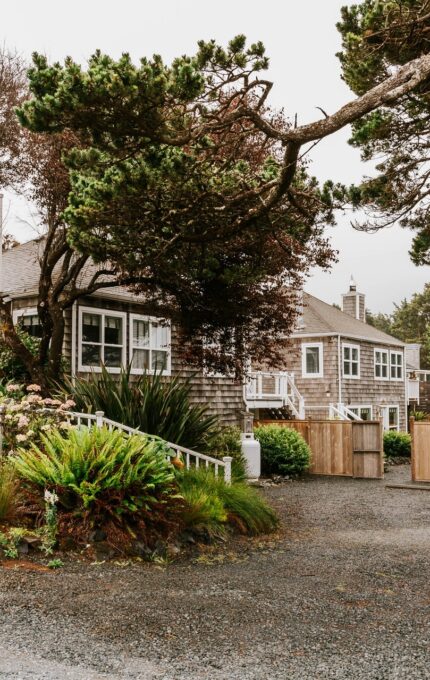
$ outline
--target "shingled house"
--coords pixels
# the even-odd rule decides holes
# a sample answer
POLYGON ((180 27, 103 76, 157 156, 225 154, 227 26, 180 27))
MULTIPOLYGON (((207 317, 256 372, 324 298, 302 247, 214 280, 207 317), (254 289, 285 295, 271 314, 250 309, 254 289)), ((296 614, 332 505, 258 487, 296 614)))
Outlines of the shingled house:
MULTIPOLYGON (((177 329, 156 316, 149 314, 144 300, 122 287, 99 289, 96 294, 79 299, 65 314, 65 332, 63 354, 72 375, 83 376, 99 372, 103 362, 109 372, 119 373, 121 366, 132 362, 131 373, 138 376, 144 372, 162 371, 164 376, 194 374, 193 369, 181 363, 178 345, 179 341, 177 329)), ((41 238, 17 246, 3 253, 1 292, 10 297, 14 322, 19 323, 32 335, 37 337, 41 332, 37 313, 38 286, 40 273, 39 260, 44 244, 41 238)), ((217 413, 225 424, 240 422, 245 407, 243 397, 243 384, 230 377, 208 377, 201 371, 192 380, 192 400, 207 403, 211 411, 217 413)), ((95 271, 94 265, 89 264, 81 274, 80 284, 83 288, 95 271)))
MULTIPOLYGON (((405 359, 405 343, 365 323, 365 296, 357 291, 355 283, 351 282, 349 291, 342 296, 342 310, 330 305, 309 294, 303 294, 303 311, 298 326, 292 337, 285 340, 285 362, 289 379, 293 381, 295 390, 288 388, 291 398, 295 397, 296 417, 317 418, 335 417, 340 418, 383 419, 384 429, 406 429, 407 401, 405 359)), ((259 395, 255 377, 248 393, 263 397, 265 392, 268 398, 262 401, 264 410, 258 411, 258 415, 269 415, 276 418, 276 409, 280 408, 275 399, 271 400, 276 391, 275 380, 266 372, 260 380, 261 391, 259 395)), ((259 400, 250 398, 249 402, 252 407, 257 408, 259 400)))
MULTIPOLYGON (((322 418, 333 417, 366 419, 383 417, 385 428, 404 429, 406 425, 405 344, 366 324, 364 296, 352 285, 343 298, 343 312, 305 293, 303 297, 303 312, 293 337, 285 340, 285 366, 271 366, 265 371, 250 371, 245 385, 231 377, 208 375, 201 371, 194 375, 192 382, 192 400, 206 403, 226 423, 240 423, 245 409, 257 415, 265 414, 303 418, 322 418)), ((123 287, 102 289, 77 301, 65 314, 66 326, 63 353, 72 375, 84 376, 100 371, 102 362, 111 373, 119 373, 121 366, 131 362, 131 373, 135 375, 158 370, 166 376, 190 374, 193 370, 181 361, 178 329, 148 311, 145 301, 123 287)), ((11 298, 14 321, 21 324, 31 335, 37 336, 40 332, 37 310, 38 285, 40 272, 39 259, 44 239, 37 239, 17 246, 3 254, 1 292, 11 298)), ((93 275, 94 269, 91 263, 82 273, 82 286, 93 275)))

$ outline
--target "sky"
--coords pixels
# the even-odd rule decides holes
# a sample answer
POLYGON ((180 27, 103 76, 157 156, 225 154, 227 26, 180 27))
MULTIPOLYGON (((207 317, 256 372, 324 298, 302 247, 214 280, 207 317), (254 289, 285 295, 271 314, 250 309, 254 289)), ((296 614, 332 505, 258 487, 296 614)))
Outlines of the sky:
MULTIPOLYGON (((340 7, 349 0, 303 0, 299 2, 291 0, 216 0, 164 0, 157 2, 142 0, 76 0, 72 3, 61 0, 21 0, 17 2, 1 3, 0 42, 29 58, 33 51, 43 52, 52 60, 62 60, 69 55, 82 64, 98 48, 116 58, 126 51, 135 59, 158 53, 168 62, 177 55, 194 53, 198 39, 213 39, 224 44, 235 35, 243 32, 251 41, 262 40, 271 62, 267 76, 274 82, 269 104, 283 108, 289 117, 296 115, 300 125, 321 117, 318 106, 331 114, 354 96, 340 78, 340 69, 335 54, 340 49, 340 40, 335 25, 340 16, 340 7)), ((339 214, 336 226, 327 228, 327 235, 338 254, 338 260, 329 273, 315 270, 305 286, 308 291, 329 303, 340 302, 340 295, 347 290, 352 274, 360 291, 366 294, 367 306, 373 311, 391 312, 395 303, 421 290, 429 277, 429 267, 414 267, 408 256, 412 234, 396 226, 373 235, 359 232, 351 227, 352 214, 339 214)), ((328 178, 346 183, 356 182, 373 171, 360 160, 359 152, 348 145, 348 130, 343 130, 322 141, 312 152, 311 172, 323 181, 328 178)), ((6 229, 23 241, 34 237, 37 221, 29 205, 7 193, 5 199, 6 229)))

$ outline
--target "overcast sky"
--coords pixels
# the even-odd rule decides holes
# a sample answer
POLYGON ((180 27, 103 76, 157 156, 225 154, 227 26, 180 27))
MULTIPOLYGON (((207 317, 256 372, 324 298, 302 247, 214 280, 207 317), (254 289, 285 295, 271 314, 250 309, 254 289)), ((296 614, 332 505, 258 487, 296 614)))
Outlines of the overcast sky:
MULTIPOLYGON (((180 54, 194 52, 197 40, 214 38, 223 44, 239 33, 245 33, 250 41, 263 40, 270 62, 269 76, 275 83, 270 101, 272 105, 284 108, 288 116, 297 115, 299 124, 312 121, 320 116, 318 105, 330 114, 353 96, 341 79, 336 53, 340 46, 335 24, 340 15, 340 8, 348 0, 303 0, 299 3, 291 0, 266 0, 262 2, 250 0, 162 0, 153 3, 142 0, 75 0, 69 3, 62 0, 22 0, 1 4, 0 39, 9 48, 16 49, 28 58, 33 51, 44 52, 50 59, 61 60, 68 55, 83 63, 96 48, 117 57, 126 50, 135 58, 159 52, 167 61, 180 54)), ((396 227, 371 235, 355 231, 350 225, 351 215, 339 215, 336 227, 328 229, 327 233, 340 255, 330 274, 316 271, 307 283, 307 290, 328 302, 339 302, 341 293, 346 291, 351 273, 355 277, 359 289, 367 295, 367 306, 374 311, 392 311, 393 304, 421 289, 428 278, 429 267, 415 268, 408 259, 411 233, 396 227)), ((348 134, 346 130, 322 141, 312 154, 313 162, 311 171, 322 180, 329 178, 347 183, 357 181, 372 170, 360 161, 359 153, 347 145, 348 134)), ((28 206, 8 195, 6 199, 7 229, 25 241, 34 235, 34 223, 28 206)))

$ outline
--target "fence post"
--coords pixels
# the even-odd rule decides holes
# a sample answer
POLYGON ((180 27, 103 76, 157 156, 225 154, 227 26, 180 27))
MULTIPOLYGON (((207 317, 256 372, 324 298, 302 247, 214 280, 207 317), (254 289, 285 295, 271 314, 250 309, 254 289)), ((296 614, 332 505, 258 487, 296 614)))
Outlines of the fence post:
POLYGON ((103 421, 104 411, 97 411, 95 412, 96 418, 96 425, 99 429, 103 427, 103 421))
POLYGON ((231 483, 231 465, 233 458, 229 456, 226 456, 222 459, 225 465, 224 470, 224 480, 226 484, 230 485, 231 483))

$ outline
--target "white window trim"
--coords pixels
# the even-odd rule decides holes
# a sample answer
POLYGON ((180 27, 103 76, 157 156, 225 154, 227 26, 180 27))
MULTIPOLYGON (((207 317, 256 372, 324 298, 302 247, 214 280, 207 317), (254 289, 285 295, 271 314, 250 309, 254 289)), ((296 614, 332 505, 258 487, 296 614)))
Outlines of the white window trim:
MULTIPOLYGON (((360 380, 361 364, 360 345, 355 344, 351 343, 342 343, 342 375, 344 379, 360 380), (345 374, 344 367, 345 360, 344 353, 344 348, 354 349, 358 349, 357 371, 357 375, 345 374)), ((349 360, 350 362, 353 360, 349 360)))
POLYGON ((400 431, 400 408, 399 404, 384 404, 380 407, 383 412, 383 427, 384 431, 400 431), (389 408, 393 408, 397 410, 397 426, 395 429, 389 427, 389 408))
POLYGON ((13 322, 15 326, 19 318, 27 316, 31 316, 38 315, 38 312, 37 307, 29 307, 31 308, 27 308, 15 309, 13 311, 13 322))
POLYGON ((302 378, 320 378, 324 376, 324 355, 323 342, 311 342, 307 343, 302 343, 302 378), (318 373, 308 373, 306 369, 306 348, 314 348, 317 347, 319 352, 319 363, 320 369, 318 373))
MULTIPOLYGON (((399 382, 403 382, 404 380, 404 353, 400 351, 394 351, 390 350, 389 355, 389 372, 390 380, 392 381, 399 382), (401 377, 392 377, 391 372, 391 356, 393 355, 397 355, 401 357, 401 377)), ((398 367, 396 364, 396 368, 398 367)))
POLYGON ((347 408, 351 410, 356 408, 359 412, 358 414, 360 418, 360 410, 363 409, 368 409, 370 412, 370 420, 374 419, 373 418, 373 406, 370 404, 347 404, 347 408))
MULTIPOLYGON (((159 324, 164 321, 169 330, 169 342, 165 349, 160 351, 167 351, 167 362, 166 369, 161 372, 161 375, 167 376, 171 376, 171 323, 165 319, 152 316, 136 314, 130 314, 129 319, 129 350, 130 362, 132 361, 133 355, 133 350, 136 349, 133 345, 133 320, 151 322, 159 324)), ((132 375, 153 374, 156 372, 151 369, 148 370, 130 367, 130 372, 132 375)), ((151 340, 148 349, 150 352, 150 366, 151 364, 151 353, 153 349, 160 349, 151 347, 151 340)), ((150 339, 151 337, 151 329, 150 331, 150 339)))
POLYGON ((383 348, 374 348, 374 379, 378 381, 389 381, 390 379, 391 366, 390 361, 390 350, 383 348), (377 366, 376 357, 377 352, 381 353, 385 353, 387 356, 387 376, 385 377, 376 375, 376 364, 377 366))
MULTIPOLYGON (((102 323, 101 332, 104 333, 104 317, 108 316, 121 318, 123 320, 122 327, 122 352, 121 363, 123 367, 125 365, 126 343, 126 327, 127 315, 125 312, 121 312, 105 308, 91 307, 79 307, 78 324, 78 372, 95 372, 99 373, 103 370, 101 366, 88 366, 82 364, 82 327, 83 313, 97 314, 102 316, 102 323)), ((109 367, 105 366, 106 370, 110 373, 120 373, 122 367, 109 367)), ((102 335, 102 343, 87 343, 90 344, 95 344, 100 346, 103 348, 105 343, 102 335)))

